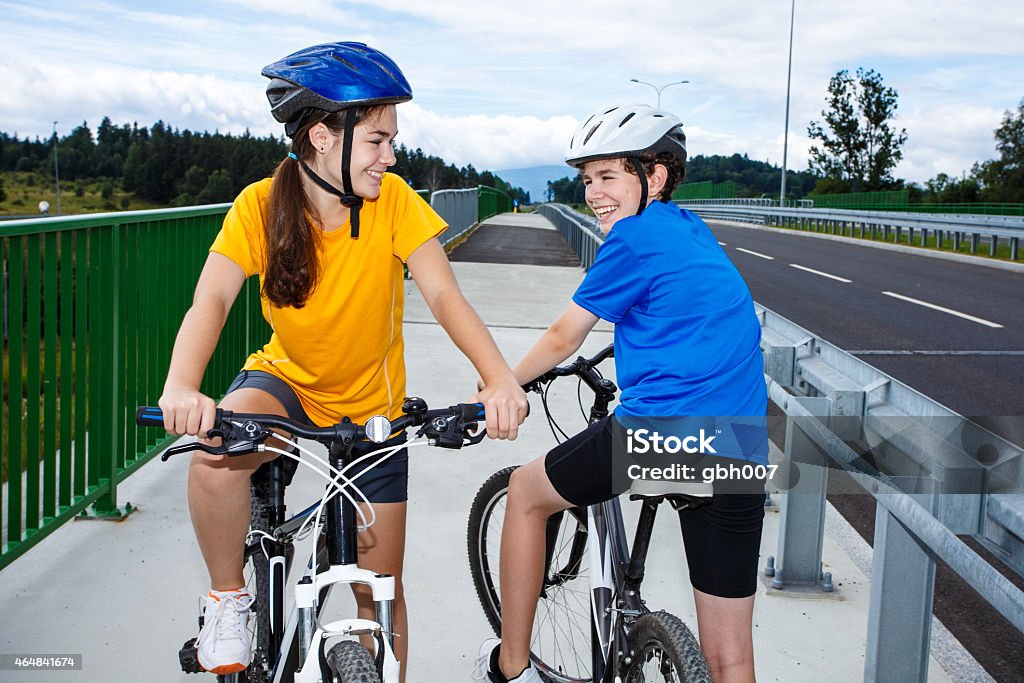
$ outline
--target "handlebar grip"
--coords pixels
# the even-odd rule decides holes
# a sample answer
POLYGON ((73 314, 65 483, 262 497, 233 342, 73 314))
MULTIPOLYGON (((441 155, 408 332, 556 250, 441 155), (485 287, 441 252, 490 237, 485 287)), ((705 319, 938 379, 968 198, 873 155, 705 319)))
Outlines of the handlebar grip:
POLYGON ((467 422, 472 422, 485 419, 483 403, 475 403, 473 404, 458 404, 457 408, 461 419, 467 422))
POLYGON ((136 425, 144 427, 162 427, 164 423, 162 411, 159 407, 143 406, 137 408, 136 417, 136 425))
MULTIPOLYGON (((136 417, 136 425, 144 427, 164 427, 164 422, 162 410, 158 407, 152 406, 142 406, 137 408, 136 417)), ((221 424, 225 411, 217 408, 214 426, 217 427, 221 424)))

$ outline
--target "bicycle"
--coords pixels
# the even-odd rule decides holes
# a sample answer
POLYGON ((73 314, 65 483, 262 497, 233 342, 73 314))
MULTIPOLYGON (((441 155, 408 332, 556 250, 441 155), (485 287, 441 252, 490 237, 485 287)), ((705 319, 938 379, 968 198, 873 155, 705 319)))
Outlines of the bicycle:
MULTIPOLYGON (((351 481, 398 450, 421 444, 455 449, 481 442, 486 432, 477 423, 484 418, 482 404, 461 404, 431 411, 421 398, 406 398, 402 416, 393 422, 382 416, 372 417, 362 426, 346 418, 331 427, 315 428, 276 415, 244 414, 219 409, 210 437, 221 437, 221 446, 211 446, 197 442, 170 447, 160 456, 163 461, 176 454, 196 450, 233 456, 257 452, 275 452, 283 456, 263 465, 252 475, 252 519, 244 553, 246 583, 254 599, 252 607, 253 660, 241 673, 217 676, 222 683, 398 683, 400 666, 393 651, 392 603, 395 591, 394 577, 358 568, 357 499, 367 500, 351 481), (334 586, 355 583, 369 585, 376 608, 376 620, 343 619, 320 623, 324 606, 334 586), (315 470, 328 481, 324 497, 290 518, 286 518, 283 492, 298 464, 315 470), (285 593, 297 543, 309 539, 311 548, 301 576, 294 581, 294 605, 285 619, 285 593), (410 427, 420 427, 412 441, 357 456, 353 451, 361 443, 381 444, 410 427), (270 428, 285 430, 293 436, 289 444, 311 457, 300 459, 294 453, 263 443, 269 438, 284 439, 270 428), (326 647, 329 638, 371 635, 376 645, 376 656, 356 640, 341 640, 326 647), (327 460, 300 445, 295 436, 316 441, 328 447, 327 460), (376 461, 360 471, 355 467, 372 456, 376 461), (320 470, 314 460, 327 467, 320 470)), ((194 638, 185 643, 178 655, 185 673, 200 673, 194 638)), ((160 408, 140 407, 135 420, 141 426, 164 426, 160 408)), ((374 523, 370 505, 370 520, 360 519, 365 527, 374 523)))
MULTIPOLYGON (((618 498, 586 508, 574 507, 550 517, 547 524, 544 580, 534 621, 531 659, 543 678, 553 683, 683 681, 690 683, 711 683, 711 678, 701 649, 691 630, 677 617, 665 611, 652 612, 641 597, 640 589, 657 509, 665 501, 677 509, 705 504, 711 499, 679 493, 634 493, 629 499, 642 501, 639 519, 630 553, 618 498)), ((480 487, 471 507, 467 536, 472 579, 485 614, 496 635, 500 636, 501 610, 497 570, 504 509, 513 466, 496 472, 480 487)), ((555 368, 524 386, 525 390, 541 394, 544 410, 557 441, 568 437, 555 422, 548 405, 548 391, 556 377, 575 376, 595 394, 588 418, 591 423, 606 417, 617 392, 616 384, 601 375, 596 366, 614 354, 611 344, 590 359, 580 356, 572 364, 555 368)))

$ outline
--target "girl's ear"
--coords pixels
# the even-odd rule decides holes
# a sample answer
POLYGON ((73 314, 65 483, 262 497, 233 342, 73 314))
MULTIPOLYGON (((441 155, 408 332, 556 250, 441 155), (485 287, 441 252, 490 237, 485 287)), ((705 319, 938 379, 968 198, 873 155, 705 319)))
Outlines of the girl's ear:
POLYGON ((654 165, 653 171, 648 176, 648 188, 649 197, 653 199, 658 199, 666 184, 668 176, 667 168, 662 164, 659 163, 654 165))
POLYGON ((308 134, 310 142, 315 150, 319 152, 323 152, 327 144, 329 133, 327 126, 321 121, 309 128, 308 134))

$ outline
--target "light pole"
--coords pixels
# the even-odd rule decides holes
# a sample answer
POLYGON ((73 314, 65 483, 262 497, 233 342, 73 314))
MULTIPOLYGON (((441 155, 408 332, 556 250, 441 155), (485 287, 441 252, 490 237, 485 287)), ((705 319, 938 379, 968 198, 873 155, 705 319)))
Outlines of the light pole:
POLYGON ((55 172, 57 201, 57 216, 61 215, 60 202, 59 166, 58 157, 58 137, 56 127, 59 121, 54 121, 53 124, 54 149, 55 161, 55 172))
POLYGON ((788 149, 788 132, 790 109, 790 94, 792 62, 793 36, 795 13, 795 0, 791 0, 791 18, 789 48, 789 57, 787 73, 787 83, 786 106, 784 140, 784 149, 780 195, 780 208, 784 206, 786 196, 788 149))
POLYGON ((659 87, 651 83, 632 78, 630 81, 636 83, 647 85, 655 89, 657 96, 657 109, 661 108, 660 102, 661 92, 671 86, 689 83, 689 81, 685 80, 669 83, 659 87))

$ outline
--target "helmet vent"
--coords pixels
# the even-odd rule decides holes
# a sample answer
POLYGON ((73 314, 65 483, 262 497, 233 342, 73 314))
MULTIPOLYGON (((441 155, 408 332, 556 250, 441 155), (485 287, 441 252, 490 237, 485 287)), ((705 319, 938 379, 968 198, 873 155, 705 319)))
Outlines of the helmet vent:
POLYGON ((601 122, 600 122, 592 128, 588 133, 584 139, 582 144, 585 145, 597 131, 601 126, 601 122))
POLYGON ((333 58, 338 61, 344 64, 355 72, 359 73, 360 70, 353 64, 339 55, 337 54, 332 54, 333 58))
POLYGON ((288 66, 293 67, 301 67, 309 65, 313 63, 309 60, 295 60, 288 62, 288 66))
POLYGON ((631 112, 618 124, 620 128, 628 122, 629 120, 635 116, 636 112, 631 112))

